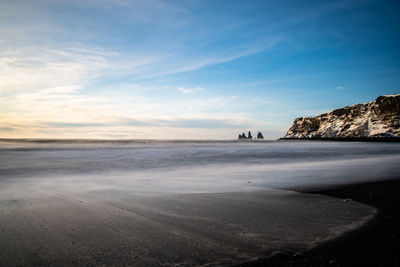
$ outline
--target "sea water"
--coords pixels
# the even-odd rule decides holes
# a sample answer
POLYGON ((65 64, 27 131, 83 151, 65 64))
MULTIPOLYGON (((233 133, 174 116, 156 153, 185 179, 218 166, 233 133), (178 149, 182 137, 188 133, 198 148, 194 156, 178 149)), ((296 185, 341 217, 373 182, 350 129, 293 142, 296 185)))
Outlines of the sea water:
POLYGON ((71 140, 67 141, 43 140, 33 140, 21 142, 0 141, 0 187, 17 183, 29 183, 44 190, 86 191, 125 190, 142 194, 210 192, 231 192, 270 188, 290 188, 340 184, 387 179, 400 176, 400 143, 333 142, 279 141, 275 142, 199 141, 157 141, 151 140, 99 141, 71 140))

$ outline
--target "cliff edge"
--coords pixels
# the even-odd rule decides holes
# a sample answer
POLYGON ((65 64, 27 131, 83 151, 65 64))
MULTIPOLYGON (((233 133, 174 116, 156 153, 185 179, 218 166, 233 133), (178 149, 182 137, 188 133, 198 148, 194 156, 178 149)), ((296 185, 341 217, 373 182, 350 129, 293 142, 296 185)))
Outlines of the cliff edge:
POLYGON ((304 117, 296 118, 293 124, 283 139, 320 139, 371 138, 387 138, 400 137, 400 94, 395 95, 388 95, 380 96, 372 102, 344 107, 315 117, 304 117))

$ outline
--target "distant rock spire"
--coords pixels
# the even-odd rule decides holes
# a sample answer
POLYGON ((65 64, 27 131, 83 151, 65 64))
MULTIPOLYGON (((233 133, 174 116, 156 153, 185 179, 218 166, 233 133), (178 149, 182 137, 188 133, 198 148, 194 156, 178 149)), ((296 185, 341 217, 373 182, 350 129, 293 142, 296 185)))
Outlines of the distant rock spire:
POLYGON ((240 133, 238 139, 247 139, 246 135, 244 134, 246 133, 242 133, 241 135, 240 133))

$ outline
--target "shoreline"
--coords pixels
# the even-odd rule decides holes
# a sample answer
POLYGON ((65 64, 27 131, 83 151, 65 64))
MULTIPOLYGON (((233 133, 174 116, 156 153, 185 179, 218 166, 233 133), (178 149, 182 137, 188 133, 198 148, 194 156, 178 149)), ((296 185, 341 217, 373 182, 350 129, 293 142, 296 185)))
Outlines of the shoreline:
POLYGON ((318 245, 310 250, 296 254, 296 253, 281 251, 272 256, 245 263, 241 263, 233 266, 253 267, 264 266, 400 266, 400 255, 398 252, 400 248, 400 213, 398 212, 400 207, 400 179, 396 178, 389 180, 345 185, 330 188, 308 189, 303 189, 297 190, 298 192, 330 196, 340 198, 346 201, 350 199, 373 207, 377 209, 377 214, 370 220, 358 228, 343 234, 333 239, 318 245))

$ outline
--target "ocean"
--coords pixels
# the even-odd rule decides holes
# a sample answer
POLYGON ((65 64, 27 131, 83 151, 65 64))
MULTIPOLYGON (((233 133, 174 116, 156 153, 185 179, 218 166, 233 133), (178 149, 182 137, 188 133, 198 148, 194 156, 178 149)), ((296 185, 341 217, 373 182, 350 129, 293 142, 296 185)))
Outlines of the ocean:
POLYGON ((75 190, 117 189, 130 190, 142 193, 221 192, 252 190, 259 188, 287 188, 309 186, 332 185, 384 179, 400 176, 400 143, 390 143, 278 141, 274 142, 168 141, 141 140, 135 141, 96 141, 74 140, 66 141, 43 140, 20 142, 0 141, 0 183, 28 182, 38 178, 42 184, 46 181, 52 184, 56 181, 72 190, 74 182, 80 185, 75 190))

